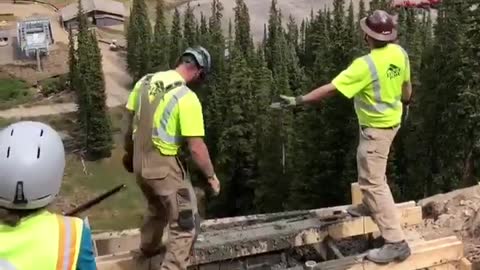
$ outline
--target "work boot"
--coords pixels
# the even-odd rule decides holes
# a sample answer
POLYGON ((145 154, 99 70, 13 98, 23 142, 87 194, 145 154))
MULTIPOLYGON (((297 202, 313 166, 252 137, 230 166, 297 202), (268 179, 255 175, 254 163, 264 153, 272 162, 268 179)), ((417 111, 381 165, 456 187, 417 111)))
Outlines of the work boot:
POLYGON ((353 205, 347 208, 347 210, 346 210, 348 214, 354 217, 371 216, 371 212, 366 205, 362 203, 363 204, 353 205))
POLYGON ((411 250, 406 241, 402 241, 395 243, 386 243, 382 248, 370 250, 367 255, 366 258, 371 261, 378 264, 387 264, 394 261, 403 261, 407 259, 411 254, 411 250))

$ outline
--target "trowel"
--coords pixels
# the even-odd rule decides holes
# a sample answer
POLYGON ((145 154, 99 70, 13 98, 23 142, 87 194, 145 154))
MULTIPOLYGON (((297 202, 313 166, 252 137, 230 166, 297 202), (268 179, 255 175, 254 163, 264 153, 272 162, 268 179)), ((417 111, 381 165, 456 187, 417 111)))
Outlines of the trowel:
POLYGON ((281 102, 274 102, 272 103, 271 103, 269 107, 273 109, 282 109, 283 107, 281 102))

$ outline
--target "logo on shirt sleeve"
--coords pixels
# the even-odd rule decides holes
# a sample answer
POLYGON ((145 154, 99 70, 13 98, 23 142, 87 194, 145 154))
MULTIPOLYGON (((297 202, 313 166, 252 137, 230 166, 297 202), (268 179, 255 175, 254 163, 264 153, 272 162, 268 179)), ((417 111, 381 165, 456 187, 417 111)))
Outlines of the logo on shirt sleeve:
POLYGON ((399 76, 400 76, 400 68, 395 65, 391 64, 390 65, 387 71, 387 76, 389 79, 393 79, 399 76))

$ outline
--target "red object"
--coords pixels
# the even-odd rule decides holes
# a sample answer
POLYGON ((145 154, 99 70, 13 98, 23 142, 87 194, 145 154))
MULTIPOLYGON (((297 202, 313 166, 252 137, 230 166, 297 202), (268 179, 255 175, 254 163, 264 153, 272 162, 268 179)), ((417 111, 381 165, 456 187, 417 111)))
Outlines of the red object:
POLYGON ((394 7, 399 8, 399 7, 412 8, 420 8, 427 9, 436 8, 441 2, 441 0, 401 0, 399 1, 394 1, 394 7))

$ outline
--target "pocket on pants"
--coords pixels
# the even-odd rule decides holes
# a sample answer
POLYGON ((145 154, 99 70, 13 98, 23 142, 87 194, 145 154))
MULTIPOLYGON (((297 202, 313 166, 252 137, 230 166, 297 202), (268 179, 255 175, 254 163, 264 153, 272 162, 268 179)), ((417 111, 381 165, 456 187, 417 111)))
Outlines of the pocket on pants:
POLYGON ((189 190, 186 188, 182 188, 177 191, 176 200, 177 198, 178 220, 178 224, 181 229, 187 231, 192 231, 195 227, 195 221, 190 194, 189 190))
POLYGON ((365 158, 371 157, 383 159, 388 159, 389 152, 391 143, 386 137, 381 134, 382 130, 377 130, 369 128, 361 130, 362 142, 361 149, 365 158))
POLYGON ((141 175, 144 179, 151 179, 149 180, 155 179, 162 180, 166 178, 169 174, 170 168, 169 163, 165 162, 165 158, 160 155, 156 150, 152 150, 147 153, 143 156, 142 162, 142 166, 141 175))

